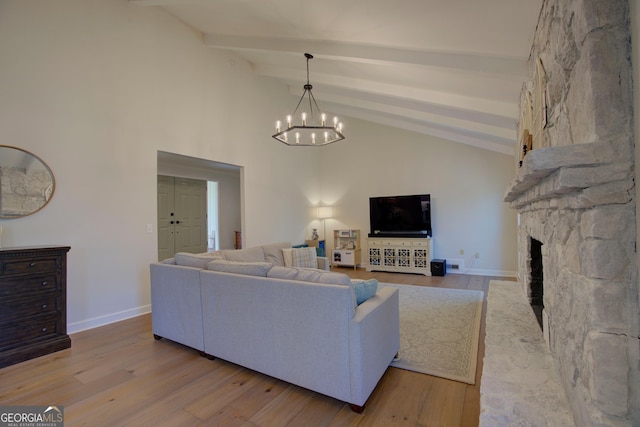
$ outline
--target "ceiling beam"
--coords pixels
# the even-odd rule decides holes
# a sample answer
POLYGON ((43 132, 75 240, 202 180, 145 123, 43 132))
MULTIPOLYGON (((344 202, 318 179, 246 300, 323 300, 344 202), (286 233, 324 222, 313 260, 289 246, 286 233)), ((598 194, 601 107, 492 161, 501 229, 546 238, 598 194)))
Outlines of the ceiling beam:
MULTIPOLYGON (((471 97, 462 95, 385 83, 368 81, 358 78, 351 78, 319 73, 314 73, 314 82, 322 84, 325 88, 332 87, 331 91, 356 91, 366 96, 385 96, 391 99, 403 100, 406 104, 415 103, 427 105, 440 105, 455 109, 480 112, 482 113, 490 111, 492 116, 505 123, 515 121, 519 116, 518 106, 512 104, 488 99, 471 97)), ((291 81, 293 76, 301 73, 279 67, 259 65, 255 67, 256 74, 291 81)))
MULTIPOLYGON (((355 118, 394 127, 459 143, 495 152, 509 156, 514 156, 515 146, 515 142, 509 144, 494 138, 462 132, 458 129, 444 128, 436 126, 432 124, 409 121, 405 118, 392 115, 362 110, 344 105, 334 105, 328 104, 332 111, 355 118)), ((348 122, 345 129, 345 134, 348 140, 348 122)))
POLYGON ((263 51, 297 54, 304 52, 310 52, 319 58, 323 58, 363 63, 393 63, 437 67, 498 75, 522 81, 526 80, 528 75, 527 58, 500 56, 482 55, 470 53, 431 51, 332 41, 236 36, 209 33, 204 35, 204 42, 208 47, 215 48, 238 50, 263 51))
MULTIPOLYGON (((474 112, 464 111, 453 112, 448 109, 444 111, 438 111, 436 106, 430 110, 426 108, 420 109, 405 106, 400 102, 386 102, 382 99, 378 102, 368 99, 351 97, 347 94, 338 95, 324 92, 314 97, 321 102, 324 111, 328 112, 325 107, 329 104, 336 106, 350 106, 361 110, 379 114, 388 114, 399 117, 403 117, 411 121, 429 123, 437 127, 454 129, 459 128, 477 135, 485 135, 489 138, 509 144, 516 141, 516 121, 509 122, 509 126, 496 126, 489 124, 474 112)), ((303 90, 292 90, 292 95, 300 97, 303 90)))

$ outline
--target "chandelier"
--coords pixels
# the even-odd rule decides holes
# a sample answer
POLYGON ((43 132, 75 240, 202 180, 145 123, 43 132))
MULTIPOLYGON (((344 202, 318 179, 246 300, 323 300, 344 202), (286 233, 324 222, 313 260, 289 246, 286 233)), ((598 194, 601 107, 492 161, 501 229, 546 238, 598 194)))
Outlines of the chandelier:
POLYGON ((312 91, 312 86, 309 81, 309 60, 313 58, 311 54, 305 53, 307 64, 307 82, 304 86, 304 91, 293 113, 286 116, 286 127, 278 120, 276 123, 276 132, 272 137, 279 141, 291 146, 321 146, 345 139, 342 133, 342 123, 338 121, 338 117, 334 117, 332 124, 327 124, 327 119, 326 114, 322 113, 319 108, 312 91), (300 120, 299 124, 294 123, 295 116, 301 105, 305 108, 308 102, 309 114, 305 111, 300 113, 300 120))

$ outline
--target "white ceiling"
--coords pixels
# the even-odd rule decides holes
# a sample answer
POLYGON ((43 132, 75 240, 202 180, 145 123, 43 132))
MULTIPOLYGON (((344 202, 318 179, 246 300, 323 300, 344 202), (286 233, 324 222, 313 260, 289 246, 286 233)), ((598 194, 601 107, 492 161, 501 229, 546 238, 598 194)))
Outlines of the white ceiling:
POLYGON ((138 5, 161 7, 179 19, 203 33, 205 44, 211 48, 233 50, 252 64, 256 74, 276 79, 288 85, 293 95, 300 96, 306 79, 305 51, 314 54, 310 64, 310 79, 315 97, 323 111, 339 115, 345 123, 345 134, 348 140, 348 116, 385 124, 511 155, 514 154, 520 92, 523 82, 530 79, 527 64, 542 0, 259 0, 129 0, 138 5))

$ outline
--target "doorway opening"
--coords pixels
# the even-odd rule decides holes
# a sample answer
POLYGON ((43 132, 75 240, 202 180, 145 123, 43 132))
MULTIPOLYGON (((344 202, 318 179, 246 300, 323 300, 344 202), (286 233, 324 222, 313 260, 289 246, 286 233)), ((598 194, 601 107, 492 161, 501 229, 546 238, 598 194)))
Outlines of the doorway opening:
POLYGON ((176 205, 189 207, 182 211, 198 212, 203 221, 197 227, 190 227, 186 235, 183 228, 183 219, 171 218, 171 212, 177 212, 164 208, 171 205, 170 194, 176 194, 167 190, 166 195, 160 194, 161 187, 159 183, 157 212, 158 220, 156 228, 158 232, 158 260, 174 257, 174 251, 163 251, 163 247, 175 247, 170 241, 172 237, 182 242, 197 243, 203 247, 194 246, 182 251, 198 253, 214 250, 233 249, 235 244, 236 233, 242 229, 242 180, 243 168, 239 166, 171 153, 157 151, 157 176, 173 177, 173 179, 186 182, 197 181, 202 182, 203 190, 196 197, 191 190, 186 196, 181 192, 181 200, 176 205), (181 221, 176 226, 164 228, 165 220, 171 225, 171 221, 181 221), (171 231, 181 233, 171 235, 171 231))

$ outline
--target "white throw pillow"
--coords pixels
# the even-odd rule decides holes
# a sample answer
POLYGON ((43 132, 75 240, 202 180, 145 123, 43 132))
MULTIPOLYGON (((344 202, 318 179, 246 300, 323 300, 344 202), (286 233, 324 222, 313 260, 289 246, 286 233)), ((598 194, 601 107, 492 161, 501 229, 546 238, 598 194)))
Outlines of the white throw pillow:
POLYGON ((293 267, 293 257, 292 253, 294 249, 292 248, 283 248, 282 251, 284 263, 285 268, 286 267, 293 267))

